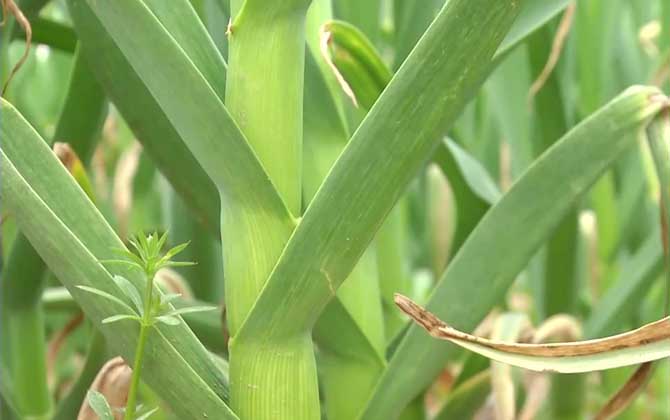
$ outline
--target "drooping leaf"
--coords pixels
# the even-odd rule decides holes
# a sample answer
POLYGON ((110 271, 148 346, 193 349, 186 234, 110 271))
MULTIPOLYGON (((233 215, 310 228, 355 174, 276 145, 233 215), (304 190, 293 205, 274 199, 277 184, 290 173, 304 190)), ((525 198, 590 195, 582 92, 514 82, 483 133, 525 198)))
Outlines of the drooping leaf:
POLYGON ((670 318, 666 318, 644 326, 636 330, 607 338, 578 342, 543 344, 513 344, 490 340, 461 332, 449 326, 427 311, 404 296, 396 295, 396 302, 401 309, 435 338, 447 340, 496 361, 540 372, 575 373, 589 372, 639 364, 664 358, 670 356, 670 318))
MULTIPOLYGON (((490 209, 453 258, 434 290, 427 306, 429 310, 461 330, 472 330, 502 298, 514 279, 574 204, 626 148, 634 144, 642 128, 664 105, 663 99, 654 99, 659 93, 656 88, 635 87, 627 90, 598 112, 577 126, 540 157, 496 204, 490 209), (533 222, 532 230, 528 228, 529 220, 533 222)), ((449 358, 454 355, 454 348, 429 338, 416 326, 412 326, 397 349, 366 410, 365 419, 379 419, 406 403, 436 376, 449 358)))

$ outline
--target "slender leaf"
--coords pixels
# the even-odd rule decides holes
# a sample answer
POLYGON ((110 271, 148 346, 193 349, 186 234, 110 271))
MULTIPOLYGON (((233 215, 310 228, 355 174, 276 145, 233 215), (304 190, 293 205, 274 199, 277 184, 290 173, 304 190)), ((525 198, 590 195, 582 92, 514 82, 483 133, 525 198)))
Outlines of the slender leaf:
MULTIPOLYGON (((534 163, 509 191, 484 217, 452 260, 432 294, 428 306, 429 310, 461 330, 473 329, 494 305, 499 302, 514 279, 536 251, 538 246, 547 239, 564 215, 598 178, 635 140, 644 124, 663 107, 663 101, 654 97, 659 93, 655 88, 635 87, 623 93, 604 108, 571 131, 534 163), (532 230, 527 224, 533 220, 532 230)), ((397 349, 366 410, 365 419, 382 419, 405 404, 433 379, 455 350, 431 340, 417 326, 412 326, 397 349)))
MULTIPOLYGON (((68 3, 71 15, 81 42, 82 50, 96 77, 116 107, 132 129, 156 165, 182 196, 184 200, 194 212, 200 222, 205 224, 213 235, 219 236, 219 211, 218 194, 215 186, 187 148, 181 135, 173 126, 168 117, 132 67, 128 59, 118 47, 110 35, 83 1, 77 0, 68 3)), ((152 26, 144 26, 142 32, 148 31, 152 26)), ((170 3, 174 5, 183 2, 179 1, 170 3)), ((183 14, 184 20, 189 14, 183 14)))
MULTIPOLYGON (((0 108, 4 121, 0 128, 3 140, 1 157, 3 203, 15 214, 20 227, 55 275, 73 292, 77 285, 99 289, 119 299, 122 294, 110 276, 116 274, 126 277, 137 287, 143 287, 143 278, 137 271, 115 266, 107 272, 98 261, 113 256, 111 249, 124 246, 106 222, 41 139, 13 107, 3 100, 0 108)), ((223 402, 226 397, 225 381, 205 350, 184 323, 179 327, 158 328, 154 334, 150 334, 148 344, 154 356, 145 359, 143 379, 166 401, 181 401, 172 407, 181 417, 190 418, 204 414, 219 418, 236 418, 223 402), (165 370, 166 364, 172 368, 165 370)), ((101 329, 112 349, 131 361, 137 331, 115 323, 101 329)), ((78 298, 84 312, 97 324, 105 317, 117 315, 119 306, 106 300, 79 292, 78 298)))
MULTIPOLYGON (((153 109, 159 108, 217 186, 221 194, 222 214, 222 230, 234 232, 245 226, 254 226, 249 235, 234 235, 235 241, 224 242, 225 270, 238 273, 251 271, 247 282, 240 278, 243 287, 231 288, 229 295, 231 305, 251 306, 266 277, 294 226, 294 221, 254 153, 209 82, 173 38, 169 36, 158 20, 142 1, 134 0, 123 3, 86 0, 70 0, 69 5, 76 22, 95 27, 96 31, 106 32, 106 37, 123 53, 134 71, 132 76, 137 78, 156 101, 153 109), (248 265, 248 258, 257 243, 263 243, 268 254, 259 259, 257 264, 248 265), (225 156, 228 164, 220 165, 220 156, 225 156)), ((244 312, 229 306, 228 319, 233 334, 244 312)))
MULTIPOLYGON (((430 30, 381 96, 351 140, 317 193, 292 237, 255 306, 264 310, 253 311, 244 323, 250 338, 261 330, 277 335, 309 328, 337 288, 349 273, 400 194, 432 150, 445 128, 455 117, 477 86, 491 56, 518 11, 516 2, 452 1, 447 4, 430 30), (447 59, 443 43, 459 39, 447 59), (491 29, 485 32, 470 30, 475 21, 478 27, 484 23, 491 29), (286 290, 292 291, 289 303, 286 290), (474 52, 470 45, 478 45, 474 52)), ((243 341, 244 329, 238 339, 243 341)))

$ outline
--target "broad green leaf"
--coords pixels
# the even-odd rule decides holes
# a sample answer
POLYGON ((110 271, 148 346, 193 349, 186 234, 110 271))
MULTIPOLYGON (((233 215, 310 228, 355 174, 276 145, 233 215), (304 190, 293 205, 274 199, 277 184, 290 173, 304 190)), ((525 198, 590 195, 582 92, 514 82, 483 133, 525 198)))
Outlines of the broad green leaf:
MULTIPOLYGON (((2 319, 0 344, 10 347, 1 349, 2 356, 13 360, 11 365, 15 378, 13 382, 21 415, 38 417, 52 410, 52 399, 48 388, 45 355, 45 317, 39 301, 46 279, 45 274, 46 266, 37 253, 22 234, 13 240, 12 249, 3 273, 1 297, 2 319)), ((77 151, 86 158, 96 145, 106 110, 105 98, 80 54, 74 54, 66 95, 55 129, 54 138, 71 141, 72 149, 54 143, 55 151, 68 149, 70 156, 62 161, 75 176, 80 186, 90 194, 85 173, 77 156, 77 151)), ((39 8, 37 3, 22 5, 30 8, 35 5, 35 14, 39 8)))
POLYGON ((238 337, 239 341, 252 338, 261 331, 281 335, 310 328, 333 293, 350 272, 399 196, 431 152, 441 134, 458 114, 471 94, 477 87, 493 53, 518 11, 517 2, 478 1, 450 1, 445 7, 405 64, 398 72, 352 138, 322 185, 291 238, 255 306, 238 337), (444 42, 454 42, 449 58, 442 54, 444 42), (479 28, 485 21, 490 30, 483 32, 470 28, 476 23, 479 28), (462 40, 463 34, 468 34, 467 43, 462 40))
POLYGON ((447 4, 431 29, 376 103, 335 164, 302 218, 241 330, 235 338, 234 345, 242 351, 247 343, 251 346, 259 335, 267 339, 300 336, 310 329, 338 287, 349 274, 397 199, 430 154, 441 136, 481 81, 491 57, 518 10, 514 2, 466 1, 452 1, 447 4), (454 41, 449 58, 442 54, 444 42, 454 41), (474 30, 475 21, 478 28, 484 21, 491 30, 484 32, 474 30))
POLYGON ((417 42, 428 27, 443 4, 443 0, 431 0, 420 2, 409 2, 405 0, 393 0, 394 33, 395 55, 393 68, 399 67, 409 54, 417 42))
MULTIPOLYGON (((325 401, 325 412, 328 417, 334 419, 347 419, 356 415, 384 368, 384 324, 380 302, 370 300, 370 296, 379 296, 378 267, 375 260, 374 250, 370 249, 357 265, 339 290, 335 299, 327 306, 314 327, 313 336, 319 349, 318 366, 322 383, 322 396, 325 401)), ((349 140, 349 135, 337 108, 339 100, 329 90, 328 82, 333 73, 322 54, 321 47, 309 44, 311 53, 306 55, 304 126, 303 191, 304 201, 308 205, 323 180, 349 140)), ((324 36, 323 23, 330 21, 330 15, 328 8, 330 2, 319 0, 312 7, 308 16, 307 29, 316 32, 308 35, 308 42, 318 44, 320 40, 310 39, 310 35, 324 36)), ((336 84, 335 88, 338 92, 340 87, 336 84)))
MULTIPOLYGON (((128 59, 115 43, 112 37, 95 17, 83 1, 77 0, 68 4, 75 28, 81 40, 81 47, 95 75, 109 97, 143 145, 145 151, 149 154, 156 165, 181 195, 200 221, 205 224, 213 235, 219 236, 219 204, 217 189, 187 148, 181 135, 171 123, 169 118, 131 65, 128 59)), ((170 3, 183 9, 182 0, 170 3)), ((142 31, 148 31, 152 26, 145 26, 142 31)), ((189 14, 182 14, 184 20, 189 14)), ((226 76, 224 67, 222 76, 226 76)))
POLYGON ((668 357, 670 353, 670 317, 644 326, 636 330, 607 338, 576 342, 545 344, 513 344, 477 337, 454 329, 404 296, 397 295, 396 302, 403 311, 435 338, 452 341, 451 342, 495 361, 539 372, 576 373, 589 372, 639 364, 668 357))
MULTIPOLYGON (((101 319, 119 314, 119 305, 102 298, 76 291, 78 285, 101 290, 125 302, 123 294, 113 280, 111 275, 122 275, 139 288, 144 287, 143 278, 137 271, 118 266, 104 268, 98 261, 113 256, 112 249, 123 247, 122 243, 84 193, 69 175, 44 142, 11 105, 3 100, 0 104, 3 120, 0 130, 3 138, 0 167, 2 171, 1 196, 4 206, 14 214, 21 229, 56 276, 74 293, 87 316, 98 326, 101 319)), ((171 407, 180 417, 191 418, 204 414, 218 418, 236 418, 223 401, 226 396, 225 380, 213 364, 207 352, 184 323, 178 327, 158 328, 149 336, 148 345, 153 356, 145 358, 143 379, 164 401, 181 401, 171 407), (172 368, 165 370, 166 364, 172 368)), ((111 349, 131 361, 138 328, 131 329, 125 324, 114 323, 101 328, 111 349)))
POLYGON ((99 416, 100 420, 114 420, 114 415, 111 408, 104 395, 99 392, 94 390, 90 390, 87 395, 86 399, 88 403, 95 413, 99 416))
MULTIPOLYGON (((223 242, 224 266, 226 272, 247 274, 236 278, 241 282, 229 290, 228 322, 233 335, 247 308, 252 306, 259 291, 272 268, 294 226, 294 221, 258 159, 207 79, 164 28, 148 7, 141 0, 132 0, 124 3, 87 0, 70 0, 69 5, 77 25, 92 28, 110 42, 107 47, 124 55, 133 71, 131 75, 142 86, 134 86, 152 97, 156 102, 148 107, 161 112, 166 121, 180 136, 219 189, 222 209, 221 227, 224 234, 236 239, 223 242), (257 255, 256 264, 249 264, 248 255, 257 255), (256 245, 263 243, 263 254, 259 255, 256 245), (245 234, 234 234, 243 228, 245 234), (227 164, 220 164, 223 156, 227 164)), ((190 172, 179 169, 179 175, 190 172)), ((133 103, 135 109, 144 108, 133 103)), ((177 5, 187 0, 177 0, 177 5)))
MULTIPOLYGON (((635 87, 627 90, 605 107, 572 130, 537 160, 500 200, 486 214, 452 260, 434 290, 427 306, 429 310, 461 330, 472 330, 493 306, 501 300, 514 279, 574 204, 612 163, 629 147, 634 144, 641 129, 663 106, 663 100, 653 98, 659 93, 655 88, 635 87)), ((382 419, 408 402, 435 377, 454 352, 454 348, 430 339, 416 326, 412 326, 394 354, 387 370, 366 410, 365 419, 382 419)))

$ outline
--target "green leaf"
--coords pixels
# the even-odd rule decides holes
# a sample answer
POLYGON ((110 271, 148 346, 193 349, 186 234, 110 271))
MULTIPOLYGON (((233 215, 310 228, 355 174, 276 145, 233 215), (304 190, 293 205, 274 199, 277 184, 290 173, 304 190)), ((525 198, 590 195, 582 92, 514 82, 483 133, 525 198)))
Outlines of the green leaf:
POLYGON ((354 135, 321 186, 291 238, 255 306, 237 337, 238 342, 257 336, 260 331, 280 335, 310 328, 337 288, 350 272, 397 199, 426 160, 444 132, 460 112, 487 72, 490 59, 518 11, 518 2, 510 1, 449 1, 410 57, 400 69, 354 135), (451 43, 449 57, 443 54, 445 43, 451 43), (475 30, 483 25, 489 27, 487 31, 475 30))
MULTIPOLYGON (((112 275, 122 275, 138 287, 144 287, 144 276, 136 270, 118 266, 105 269, 98 261, 112 257, 112 248, 119 248, 124 245, 39 136, 9 103, 0 99, 0 110, 4 121, 0 128, 3 144, 0 154, 1 185, 0 196, 5 207, 15 215, 18 225, 48 266, 71 292, 79 285, 101 290, 119 299, 123 294, 112 279, 112 275)), ((145 359, 143 379, 164 401, 181 401, 171 407, 182 418, 193 418, 205 414, 212 418, 236 419, 224 402, 227 392, 225 379, 214 365, 207 351, 183 323, 180 327, 156 328, 156 332, 149 335, 147 346, 152 349, 152 357, 145 359)), ((137 330, 115 323, 102 329, 112 350, 126 358, 132 359, 137 330)), ((79 293, 74 294, 85 313, 97 326, 103 318, 119 314, 119 305, 108 300, 79 293)))
POLYGON ((113 276, 114 282, 118 285, 122 292, 132 301, 140 315, 143 315, 144 307, 140 293, 134 285, 124 277, 117 275, 113 276))
POLYGON ((95 413, 99 416, 100 420, 114 420, 114 415, 111 408, 106 399, 104 395, 97 391, 93 390, 89 390, 86 398, 88 403, 95 413))
POLYGON ((105 318, 100 322, 103 324, 108 324, 124 320, 130 320, 141 321, 141 318, 137 316, 133 315, 116 315, 109 317, 105 318))
MULTIPOLYGON (((471 330, 480 322, 492 307, 500 301, 515 278, 565 215, 598 178, 626 149, 634 144, 642 128, 663 106, 663 102, 653 98, 659 90, 649 87, 635 87, 627 90, 598 112, 573 129, 537 160, 487 213, 454 257, 432 293, 427 309, 461 330, 471 330), (534 228, 529 229, 528 224, 532 219, 534 228)), ((454 355, 454 348, 430 339, 418 326, 412 326, 397 349, 366 410, 365 419, 382 419, 409 401, 438 374, 448 359, 454 355)))
MULTIPOLYGON (((134 80, 133 85, 115 89, 116 93, 137 91, 146 93, 142 103, 127 103, 128 108, 153 110, 151 117, 164 123, 162 131, 177 133, 216 185, 221 195, 221 230, 237 240, 224 242, 225 272, 248 273, 248 278, 240 278, 240 287, 231 288, 227 294, 230 301, 228 319, 233 335, 237 325, 241 324, 246 310, 237 310, 235 305, 245 308, 251 306, 295 226, 295 222, 258 159, 213 87, 216 83, 203 76, 207 74, 185 51, 199 50, 203 45, 180 46, 168 33, 162 23, 141 0, 131 0, 123 3, 88 0, 69 0, 70 11, 77 28, 83 30, 93 39, 101 38, 106 41, 104 47, 88 49, 93 61, 99 48, 121 55, 127 60, 123 66, 123 75, 108 75, 115 80, 134 80), (259 252, 256 245, 262 243, 264 256, 258 259, 256 264, 248 264, 248 256, 259 252), (236 230, 246 226, 259 227, 244 234, 235 235, 236 230), (221 156, 226 156, 226 165, 221 164, 221 156), (149 96, 153 103, 146 103, 149 96)), ((161 148, 171 151, 170 162, 180 161, 191 154, 183 150, 173 153, 173 149, 164 146, 164 134, 160 135, 161 148)), ((191 173, 190 169, 180 168, 176 178, 191 173)), ((183 8, 187 0, 176 0, 170 4, 183 8)), ((189 183, 176 190, 192 190, 193 186, 189 183)), ((181 17, 179 9, 175 8, 172 12, 181 17)), ((135 118, 144 121, 147 115, 135 118)), ((209 220, 220 220, 217 215, 209 220)))
POLYGON ((132 313, 137 312, 127 304, 117 297, 99 289, 92 287, 85 286, 81 285, 76 285, 77 288, 90 293, 97 295, 117 304, 121 306, 125 309, 132 313))
MULTIPOLYGON (((131 65, 127 58, 83 0, 75 0, 68 3, 71 16, 80 39, 82 50, 95 75, 109 97, 142 144, 146 152, 195 214, 199 221, 205 224, 214 236, 219 236, 219 202, 217 189, 188 149, 181 134, 172 125, 167 115, 131 65)), ((185 1, 171 1, 170 5, 185 24, 197 29, 200 25, 189 11, 190 5, 185 1)), ((142 31, 158 30, 166 32, 153 21, 153 26, 144 26, 142 31)), ((225 65, 221 64, 219 68, 220 77, 225 77, 225 65)))
MULTIPOLYGON (((384 329, 382 308, 379 301, 372 301, 367 297, 379 295, 379 277, 373 249, 370 249, 357 265, 317 321, 312 334, 319 349, 318 367, 322 384, 322 397, 325 401, 325 414, 332 419, 349 419, 356 415, 384 368, 384 329)), ((327 1, 312 5, 308 18, 307 27, 311 53, 306 55, 305 82, 305 98, 304 117, 303 200, 307 205, 346 145, 349 137, 338 107, 339 102, 332 94, 328 87, 329 77, 333 73, 321 54, 318 37, 327 36, 322 31, 322 23, 330 21, 327 1)), ((339 93, 340 87, 335 83, 334 91, 339 93)), ((330 46, 334 45, 331 33, 330 46)))

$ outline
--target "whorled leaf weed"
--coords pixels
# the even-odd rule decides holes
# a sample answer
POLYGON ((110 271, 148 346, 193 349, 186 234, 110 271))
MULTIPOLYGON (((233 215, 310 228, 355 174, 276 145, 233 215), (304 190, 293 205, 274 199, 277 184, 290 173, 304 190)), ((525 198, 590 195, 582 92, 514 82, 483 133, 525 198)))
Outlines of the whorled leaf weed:
MULTIPOLYGON (((129 300, 130 304, 107 292, 96 288, 81 285, 77 288, 113 302, 125 310, 121 313, 102 319, 101 324, 108 324, 121 321, 137 321, 141 326, 136 349, 130 388, 124 416, 124 420, 142 420, 157 412, 157 407, 135 418, 137 409, 136 403, 142 360, 148 334, 151 328, 157 323, 174 326, 180 324, 182 314, 214 310, 216 306, 193 306, 176 309, 171 306, 171 302, 182 295, 174 293, 154 295, 154 279, 158 271, 164 267, 187 266, 194 265, 194 262, 180 262, 171 260, 188 246, 188 242, 176 246, 163 253, 162 250, 167 240, 167 231, 160 236, 155 232, 147 236, 141 233, 128 241, 134 249, 135 253, 125 249, 114 249, 115 253, 119 255, 120 259, 102 260, 102 264, 120 264, 130 266, 142 272, 145 277, 144 290, 140 291, 132 282, 120 275, 112 276, 114 283, 129 300)), ((112 409, 102 394, 92 390, 87 394, 87 402, 101 419, 114 419, 112 409)))

